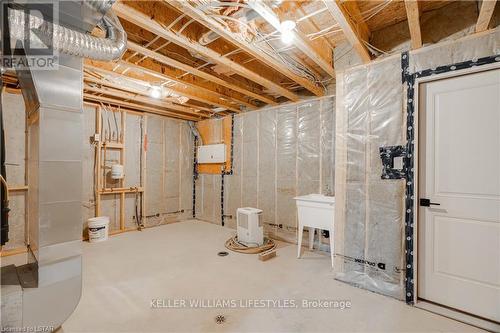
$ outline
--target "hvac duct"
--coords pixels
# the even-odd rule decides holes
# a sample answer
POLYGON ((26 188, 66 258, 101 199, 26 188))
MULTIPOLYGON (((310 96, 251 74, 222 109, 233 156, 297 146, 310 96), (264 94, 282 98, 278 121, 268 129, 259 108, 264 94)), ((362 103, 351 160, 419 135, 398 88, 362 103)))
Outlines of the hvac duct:
MULTIPOLYGON (((98 60, 107 61, 113 60, 122 56, 126 49, 127 35, 115 14, 111 12, 107 12, 98 24, 106 31, 106 38, 96 37, 55 23, 44 21, 43 19, 33 15, 29 15, 29 30, 34 31, 45 44, 52 47, 60 52, 70 55, 98 60)), ((10 8, 8 14, 11 36, 20 40, 24 38, 25 25, 25 12, 23 11, 10 8)), ((100 12, 111 7, 113 1, 90 1, 89 5, 100 12)))
MULTIPOLYGON (((106 12, 114 1, 65 1, 51 0, 59 9, 59 24, 52 24, 30 14, 28 27, 37 33, 40 39, 60 51, 57 70, 46 70, 34 68, 16 68, 18 78, 26 107, 28 138, 28 222, 26 240, 28 247, 28 257, 26 265, 2 267, 2 330, 24 330, 39 327, 57 328, 69 317, 79 302, 81 291, 82 184, 83 90, 83 57, 104 60, 111 60, 120 56, 125 49, 126 35, 115 15, 106 12), (109 38, 99 38, 86 35, 98 24, 104 28, 109 38)), ((10 36, 24 41, 24 36, 19 36, 19 31, 24 31, 24 11, 18 9, 22 4, 12 3, 16 9, 10 8, 8 12, 10 36)), ((25 48, 26 57, 33 57, 29 48, 25 48)))

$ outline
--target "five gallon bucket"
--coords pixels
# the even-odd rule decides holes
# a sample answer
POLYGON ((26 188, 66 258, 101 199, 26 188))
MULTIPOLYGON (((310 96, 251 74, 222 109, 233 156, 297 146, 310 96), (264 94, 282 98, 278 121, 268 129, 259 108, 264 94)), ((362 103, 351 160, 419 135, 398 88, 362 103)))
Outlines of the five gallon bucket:
POLYGON ((109 217, 104 216, 98 217, 88 219, 88 228, 89 242, 97 242, 104 241, 108 239, 109 222, 109 217))

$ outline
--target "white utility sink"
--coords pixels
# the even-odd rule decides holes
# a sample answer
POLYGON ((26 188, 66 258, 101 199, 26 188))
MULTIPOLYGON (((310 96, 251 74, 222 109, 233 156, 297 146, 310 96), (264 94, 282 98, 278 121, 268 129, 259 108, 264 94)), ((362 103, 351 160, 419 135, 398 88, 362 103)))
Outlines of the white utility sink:
POLYGON ((309 227, 309 248, 313 249, 314 233, 315 229, 328 230, 330 243, 332 267, 333 267, 334 245, 334 232, 335 197, 331 196, 327 196, 320 194, 310 194, 307 195, 295 197, 298 213, 298 222, 299 226, 298 235, 298 259, 301 255, 301 246, 304 227, 309 227))

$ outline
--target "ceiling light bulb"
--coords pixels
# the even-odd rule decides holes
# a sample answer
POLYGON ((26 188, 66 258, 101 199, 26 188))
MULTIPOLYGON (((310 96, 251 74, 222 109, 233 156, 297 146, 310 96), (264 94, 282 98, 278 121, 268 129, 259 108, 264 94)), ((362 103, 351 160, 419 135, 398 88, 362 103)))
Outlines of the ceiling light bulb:
POLYGON ((281 41, 285 44, 291 44, 291 41, 292 43, 294 37, 291 31, 287 31, 289 32, 283 32, 281 35, 281 41))
POLYGON ((296 23, 294 21, 290 20, 286 20, 282 22, 281 21, 280 28, 281 32, 283 33, 287 32, 291 32, 296 27, 296 23))
POLYGON ((162 94, 162 90, 161 87, 157 86, 151 86, 150 91, 150 93, 149 91, 151 97, 157 99, 161 98, 162 94))

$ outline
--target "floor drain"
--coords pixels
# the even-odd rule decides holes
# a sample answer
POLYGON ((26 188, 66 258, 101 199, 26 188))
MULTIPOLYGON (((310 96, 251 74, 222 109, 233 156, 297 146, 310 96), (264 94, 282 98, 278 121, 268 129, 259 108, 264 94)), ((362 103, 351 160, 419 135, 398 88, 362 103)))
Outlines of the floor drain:
POLYGON ((225 251, 221 251, 216 254, 219 256, 224 257, 228 255, 229 253, 225 251))
POLYGON ((218 324, 222 324, 224 323, 226 319, 224 315, 217 315, 215 318, 215 322, 218 324))

